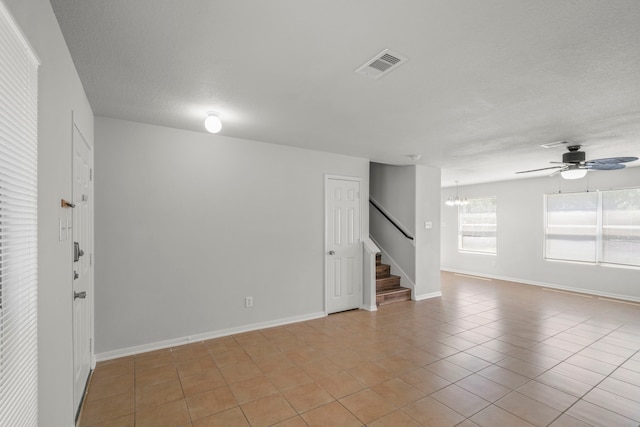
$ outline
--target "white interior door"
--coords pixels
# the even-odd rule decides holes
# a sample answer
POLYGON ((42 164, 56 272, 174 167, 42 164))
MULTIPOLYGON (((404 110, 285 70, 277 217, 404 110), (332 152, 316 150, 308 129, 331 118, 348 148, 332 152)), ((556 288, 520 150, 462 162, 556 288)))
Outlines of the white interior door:
POLYGON ((92 159, 91 148, 74 122, 73 129, 73 202, 76 206, 73 210, 73 225, 72 229, 73 243, 73 269, 74 273, 73 284, 73 304, 74 406, 77 412, 81 404, 91 367, 92 311, 93 272, 92 259, 93 232, 92 215, 93 206, 92 159))
POLYGON ((327 312, 332 313, 361 307, 362 301, 362 258, 360 216, 360 182, 355 180, 326 177, 326 207, 325 211, 326 225, 326 249, 325 260, 326 270, 327 312))

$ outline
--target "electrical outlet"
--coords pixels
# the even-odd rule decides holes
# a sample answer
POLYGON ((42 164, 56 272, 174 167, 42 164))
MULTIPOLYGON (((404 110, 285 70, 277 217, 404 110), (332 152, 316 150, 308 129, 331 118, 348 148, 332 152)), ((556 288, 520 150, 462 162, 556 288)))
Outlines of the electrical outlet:
POLYGON ((248 308, 253 307, 253 298, 250 296, 249 296, 245 298, 245 308, 248 308))

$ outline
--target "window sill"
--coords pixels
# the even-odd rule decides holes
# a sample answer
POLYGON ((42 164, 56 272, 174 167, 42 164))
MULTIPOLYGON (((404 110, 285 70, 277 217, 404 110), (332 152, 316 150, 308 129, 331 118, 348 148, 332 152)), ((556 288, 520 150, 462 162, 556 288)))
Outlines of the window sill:
POLYGON ((485 252, 480 251, 462 250, 461 251, 459 248, 458 253, 463 254, 469 254, 482 255, 493 256, 497 256, 497 253, 485 252))
POLYGON ((566 263, 582 265, 600 267, 604 267, 622 269, 640 270, 640 266, 622 264, 618 264, 601 262, 579 261, 571 260, 553 259, 550 259, 544 258, 545 261, 562 263, 566 263))

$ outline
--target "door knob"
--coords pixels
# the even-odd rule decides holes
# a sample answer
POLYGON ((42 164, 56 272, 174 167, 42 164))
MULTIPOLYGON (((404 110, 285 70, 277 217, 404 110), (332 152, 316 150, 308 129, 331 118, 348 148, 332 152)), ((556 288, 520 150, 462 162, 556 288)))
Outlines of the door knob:
POLYGON ((86 291, 76 292, 74 290, 74 300, 79 298, 80 299, 85 299, 86 297, 86 291))
POLYGON ((329 255, 335 255, 335 253, 332 249, 332 251, 329 251, 329 255))

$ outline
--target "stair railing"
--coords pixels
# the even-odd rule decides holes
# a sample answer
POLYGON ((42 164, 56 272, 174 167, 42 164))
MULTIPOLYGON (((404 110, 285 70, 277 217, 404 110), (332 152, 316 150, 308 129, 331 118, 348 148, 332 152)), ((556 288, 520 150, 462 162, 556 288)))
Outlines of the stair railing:
POLYGON ((377 210, 397 229, 408 239, 413 241, 414 237, 409 234, 392 218, 385 211, 374 199, 370 198, 369 201, 372 206, 377 210))

